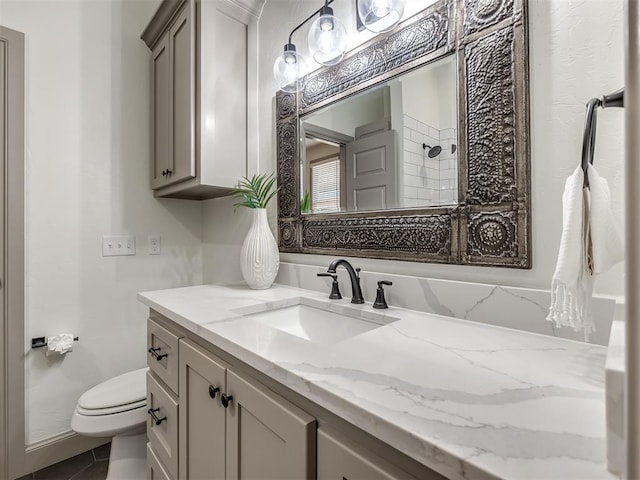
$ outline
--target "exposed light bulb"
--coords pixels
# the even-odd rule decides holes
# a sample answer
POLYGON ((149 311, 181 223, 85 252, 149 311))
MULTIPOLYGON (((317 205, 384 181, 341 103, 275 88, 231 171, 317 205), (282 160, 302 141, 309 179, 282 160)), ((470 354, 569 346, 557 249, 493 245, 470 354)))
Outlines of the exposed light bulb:
POLYGON ((343 23, 339 19, 334 16, 331 8, 325 6, 321 10, 321 14, 313 23, 310 28, 308 36, 308 44, 309 50, 314 60, 318 63, 324 65, 333 65, 342 60, 347 48, 347 33, 343 23))
POLYGON ((321 17, 319 24, 320 29, 325 32, 333 30, 334 26, 333 17, 329 15, 326 15, 321 17))
POLYGON ((334 50, 335 44, 333 36, 326 31, 319 35, 318 40, 318 50, 324 54, 328 54, 334 50))
POLYGON ((285 52, 283 55, 284 60, 286 64, 291 65, 295 65, 296 63, 296 53, 292 54, 289 52, 285 52))
POLYGON ((274 64, 273 72, 278 88, 287 92, 296 92, 300 87, 301 79, 307 74, 307 66, 303 57, 296 52, 295 45, 290 43, 284 46, 284 53, 277 58, 274 64))
POLYGON ((391 9, 390 1, 386 0, 372 0, 372 11, 376 16, 380 18, 384 17, 390 13, 391 9))
POLYGON ((378 33, 389 31, 395 27, 400 21, 404 12, 404 0, 358 0, 358 14, 364 26, 369 30, 378 33))

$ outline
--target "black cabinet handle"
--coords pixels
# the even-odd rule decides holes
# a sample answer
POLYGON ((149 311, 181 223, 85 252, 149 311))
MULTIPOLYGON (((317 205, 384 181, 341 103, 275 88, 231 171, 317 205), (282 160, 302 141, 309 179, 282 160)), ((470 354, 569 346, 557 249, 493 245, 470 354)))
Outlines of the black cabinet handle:
POLYGON ((161 409, 158 408, 154 409, 150 409, 148 410, 148 414, 152 417, 154 421, 156 426, 159 426, 163 421, 167 420, 167 417, 159 418, 158 417, 155 412, 157 412, 161 409))
POLYGON ((215 387, 212 385, 210 385, 209 388, 209 396, 213 399, 215 399, 217 393, 220 392, 220 388, 216 387, 215 387))
POLYGON ((224 408, 228 408, 229 404, 232 402, 233 396, 231 395, 226 395, 224 392, 221 396, 221 402, 224 407, 224 408))
POLYGON ((169 176, 173 174, 172 170, 168 169, 164 170, 163 169, 162 175, 165 176, 169 176))
POLYGON ((161 348, 154 348, 152 347, 148 349, 148 352, 155 357, 157 361, 159 361, 163 358, 168 357, 168 353, 160 354, 157 352, 161 351, 161 348))

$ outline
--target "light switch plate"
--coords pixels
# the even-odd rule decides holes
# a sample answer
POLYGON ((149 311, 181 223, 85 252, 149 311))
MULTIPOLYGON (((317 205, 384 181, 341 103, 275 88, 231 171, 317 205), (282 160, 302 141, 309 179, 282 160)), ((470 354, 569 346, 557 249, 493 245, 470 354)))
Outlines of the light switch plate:
POLYGON ((135 236, 127 235, 111 235, 109 236, 103 236, 102 247, 103 256, 130 256, 136 254, 135 243, 135 236))

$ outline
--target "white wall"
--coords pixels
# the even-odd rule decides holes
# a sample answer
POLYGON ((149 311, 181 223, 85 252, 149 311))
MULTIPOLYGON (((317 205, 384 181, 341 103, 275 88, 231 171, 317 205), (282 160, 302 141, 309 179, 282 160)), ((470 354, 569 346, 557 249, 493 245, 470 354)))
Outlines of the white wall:
POLYGON ((317 113, 312 114, 305 118, 305 121, 312 125, 317 126, 355 138, 355 128, 383 119, 387 116, 386 107, 390 101, 388 88, 378 88, 363 95, 356 96, 345 100, 339 104, 333 105, 317 113))
MULTIPOLYGON (((622 16, 623 2, 619 0, 602 0, 586 2, 579 0, 529 0, 531 126, 532 222, 532 270, 522 270, 428 264, 362 259, 353 261, 365 270, 527 287, 548 288, 555 265, 561 230, 561 199, 565 179, 574 170, 580 159, 585 102, 590 98, 619 89, 623 84, 623 39, 622 16)), ((317 7, 316 3, 293 0, 267 0, 259 25, 260 62, 259 69, 259 159, 250 159, 259 171, 275 171, 274 94, 276 89, 272 77, 273 60, 281 53, 289 31, 317 7)), ((595 162, 599 170, 609 181, 613 198, 613 207, 620 227, 623 220, 623 111, 614 109, 600 112, 595 162)), ((596 292, 615 295, 623 295, 623 267, 619 265, 597 280, 596 292)), ((205 281, 215 281, 221 277, 210 272, 221 271, 239 277, 238 262, 224 262, 226 269, 216 269, 219 258, 208 255, 212 245, 205 249, 205 281)), ((369 34, 354 34, 352 2, 335 2, 335 13, 343 18, 351 35, 351 46, 370 38, 369 34)), ((245 231, 235 228, 220 235, 216 242, 232 250, 242 242, 245 231)), ((322 265, 328 264, 330 257, 282 254, 282 261, 322 265)), ((221 208, 229 209, 225 202, 208 204, 204 232, 219 224, 218 213, 221 208)), ((431 0, 407 1, 406 16, 419 10, 431 0)), ((304 28, 295 34, 293 40, 303 53, 306 49, 306 33, 304 28)))
POLYGON ((139 37, 157 7, 159 0, 70 0, 26 1, 0 0, 0 24, 26 33, 26 298, 25 365, 26 373, 27 443, 33 443, 70 430, 69 421, 79 395, 89 387, 115 375, 146 364, 145 308, 135 300, 138 291, 202 283, 202 204, 198 202, 153 199, 149 185, 150 131, 150 53, 139 37), (63 358, 46 358, 42 352, 29 350, 30 337, 56 334, 70 331, 81 337, 74 350, 63 358), (136 234, 138 255, 131 257, 101 257, 102 234, 136 234), (154 233, 162 235, 162 256, 147 256, 147 235, 154 233))
MULTIPOLYGON (((232 205, 237 201, 230 197, 225 197, 204 202, 203 217, 203 273, 204 283, 235 283, 243 281, 240 269, 240 252, 242 244, 251 224, 251 213, 249 209, 242 207, 236 208, 232 205)), ((269 205, 269 217, 271 225, 275 232, 275 201, 269 205)), ((268 170, 273 171, 273 167, 268 170)))
POLYGON ((456 104, 457 84, 457 69, 454 55, 450 55, 434 64, 429 65, 396 80, 402 84, 403 100, 402 108, 404 113, 419 121, 439 130, 451 128, 457 128, 456 104))

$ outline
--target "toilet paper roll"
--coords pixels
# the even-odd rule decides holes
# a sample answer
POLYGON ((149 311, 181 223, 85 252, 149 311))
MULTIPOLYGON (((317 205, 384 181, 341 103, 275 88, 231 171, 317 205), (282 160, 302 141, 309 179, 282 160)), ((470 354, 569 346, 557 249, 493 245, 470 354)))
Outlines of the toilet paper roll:
POLYGON ((53 336, 47 338, 47 356, 55 354, 63 355, 73 350, 74 334, 64 333, 53 336))

